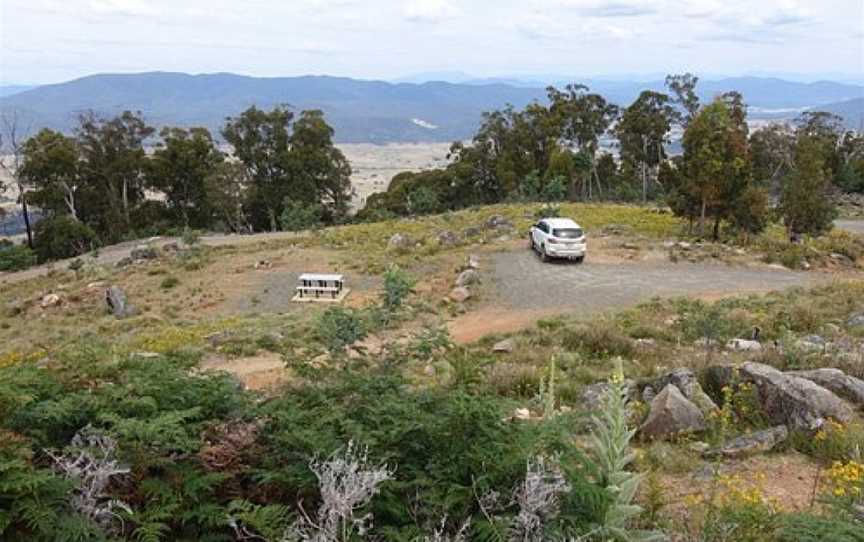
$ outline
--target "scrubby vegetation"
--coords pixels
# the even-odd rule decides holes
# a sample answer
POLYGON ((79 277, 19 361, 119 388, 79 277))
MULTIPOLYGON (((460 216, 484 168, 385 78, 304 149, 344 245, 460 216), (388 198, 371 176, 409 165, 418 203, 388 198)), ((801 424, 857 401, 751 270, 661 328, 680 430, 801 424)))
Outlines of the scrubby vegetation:
MULTIPOLYGON (((864 296, 860 282, 838 283, 819 288, 706 302, 691 299, 659 300, 588 322, 554 317, 511 337, 511 352, 490 354, 494 336, 472 345, 457 346, 432 325, 373 353, 354 347, 368 333, 381 333, 424 312, 422 300, 411 294, 413 278, 395 267, 388 270, 380 298, 360 308, 316 311, 316 317, 252 316, 209 322, 148 326, 109 343, 96 335, 81 337, 60 348, 7 355, 0 365, 0 502, 2 535, 11 539, 54 540, 107 539, 430 540, 460 537, 465 540, 640 540, 674 538, 775 541, 822 539, 860 541, 862 425, 831 422, 817 434, 794 434, 778 454, 797 448, 820 473, 809 508, 800 514, 766 492, 760 479, 734 473, 734 464, 702 459, 686 437, 669 443, 636 440, 633 433, 647 413, 646 405, 629 399, 628 387, 681 365, 700 371, 719 357, 759 360, 784 369, 839 367, 861 378, 860 330, 846 323, 864 296), (259 350, 281 354, 291 376, 285 385, 262 392, 244 390, 232 374, 198 369, 202 359, 215 353, 230 357, 254 356, 259 350), (704 344, 752 334, 758 328, 763 343, 783 346, 752 354, 706 351, 704 344), (609 381, 598 412, 587 410, 582 395, 587 385, 609 381), (694 471, 710 469, 707 484, 672 493, 671 484, 687 484, 694 471), (832 345, 818 351, 798 344, 812 334, 822 334, 832 345)), ((703 386, 720 408, 702 436, 710 445, 765 427, 746 384, 717 390, 703 377, 703 386)), ((173 277, 156 274, 157 285, 173 277)))

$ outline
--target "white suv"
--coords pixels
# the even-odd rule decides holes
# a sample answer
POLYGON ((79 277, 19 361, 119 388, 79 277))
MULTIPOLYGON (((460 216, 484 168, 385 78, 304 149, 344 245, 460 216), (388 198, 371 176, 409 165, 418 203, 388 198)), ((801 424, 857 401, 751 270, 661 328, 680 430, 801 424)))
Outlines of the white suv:
POLYGON ((552 258, 565 258, 572 259, 580 263, 584 260, 587 249, 586 237, 583 230, 575 221, 565 218, 547 218, 541 220, 530 229, 529 234, 530 247, 539 253, 544 262, 552 258))

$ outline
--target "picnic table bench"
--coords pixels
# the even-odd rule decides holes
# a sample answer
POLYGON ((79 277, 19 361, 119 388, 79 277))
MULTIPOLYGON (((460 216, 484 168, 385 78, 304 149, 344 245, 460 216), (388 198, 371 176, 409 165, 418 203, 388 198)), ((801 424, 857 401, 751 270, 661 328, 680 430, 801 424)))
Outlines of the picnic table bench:
POLYGON ((345 290, 345 283, 344 276, 340 274, 327 274, 305 273, 300 275, 299 279, 299 284, 296 288, 297 294, 295 300, 319 299, 323 297, 335 300, 341 297, 345 290))

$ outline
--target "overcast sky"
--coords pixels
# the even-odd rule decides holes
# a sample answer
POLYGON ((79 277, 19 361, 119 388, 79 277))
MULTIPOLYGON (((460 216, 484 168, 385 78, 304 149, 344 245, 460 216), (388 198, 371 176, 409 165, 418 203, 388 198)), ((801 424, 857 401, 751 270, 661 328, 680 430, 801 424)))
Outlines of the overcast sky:
POLYGON ((791 73, 864 79, 864 0, 232 0, 0 0, 0 83, 38 83, 57 82, 93 73, 161 70, 199 73, 223 71, 262 76, 321 74, 387 79, 423 72, 460 71, 478 76, 547 74, 590 75, 667 73, 688 70, 703 74, 791 73))

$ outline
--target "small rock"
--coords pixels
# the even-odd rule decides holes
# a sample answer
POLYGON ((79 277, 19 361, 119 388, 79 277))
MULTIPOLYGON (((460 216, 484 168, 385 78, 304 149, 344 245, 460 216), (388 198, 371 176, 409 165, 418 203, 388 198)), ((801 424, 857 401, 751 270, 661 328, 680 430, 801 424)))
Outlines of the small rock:
POLYGON ((807 261, 802 259, 799 265, 800 269, 805 270, 809 270, 812 268, 811 264, 807 261))
POLYGON ((505 217, 502 215, 493 215, 487 220, 485 224, 487 228, 493 229, 512 228, 513 224, 505 217))
POLYGON ((466 264, 467 268, 477 270, 481 267, 480 266, 479 258, 476 255, 472 254, 468 256, 466 264))
POLYGON ((511 353, 514 349, 515 345, 513 339, 505 339, 493 345, 492 349, 493 353, 511 353))
POLYGON ((730 340, 726 345, 727 350, 738 351, 757 352, 762 350, 762 345, 757 341, 742 339, 739 338, 730 340))
POLYGON ((697 441, 692 443, 687 447, 692 451, 700 454, 704 453, 710 449, 710 445, 708 443, 701 441, 697 441))
POLYGON ((450 292, 449 297, 451 300, 457 303, 463 303, 471 297, 470 291, 465 287, 456 287, 450 292))
POLYGON ((864 327, 864 313, 860 313, 852 316, 847 320, 847 327, 853 328, 864 327))
POLYGON ((153 352, 135 352, 129 356, 133 358, 152 359, 157 358, 161 356, 161 354, 153 352))
POLYGON ((647 419, 639 430, 641 437, 649 439, 663 439, 685 433, 699 432, 705 429, 705 420, 704 416, 698 407, 686 398, 676 386, 669 384, 651 401, 650 411, 647 419))
POLYGON ((271 269, 273 265, 271 261, 264 259, 265 260, 260 260, 255 263, 254 268, 254 269, 258 270, 265 269, 271 269))
POLYGON ((457 277, 455 283, 457 287, 463 287, 472 285, 480 283, 480 275, 476 270, 472 269, 468 269, 460 273, 457 277))
POLYGON ((463 236, 467 238, 478 237, 481 233, 481 228, 473 226, 466 228, 463 232, 463 236))
POLYGON ((40 305, 43 309, 48 308, 59 306, 62 302, 61 297, 57 294, 52 293, 44 296, 41 300, 40 305))
POLYGON ((179 252, 180 250, 179 244, 176 242, 170 242, 163 245, 162 250, 167 253, 170 253, 179 252))
POLYGON ((158 254, 156 250, 152 247, 145 245, 139 245, 131 251, 130 256, 134 260, 152 260, 158 258, 158 254))
POLYGON ((388 248, 392 250, 402 250, 410 248, 414 243, 409 237, 405 235, 400 233, 396 233, 389 239, 388 244, 388 248))
POLYGON ((796 345, 798 349, 806 351, 820 351, 825 349, 826 343, 825 339, 817 335, 810 335, 797 341, 796 345))
POLYGON ((676 244, 677 248, 681 249, 682 250, 687 251, 691 250, 692 246, 691 243, 681 241, 676 244))
POLYGON ((781 425, 771 428, 735 438, 716 449, 707 450, 703 452, 706 457, 721 457, 727 459, 735 459, 759 453, 764 453, 770 451, 776 446, 786 440, 789 434, 786 425, 781 425))
POLYGON ((130 257, 125 257, 121 259, 114 265, 118 268, 124 268, 134 264, 134 260, 130 257))
POLYGON ((512 417, 513 419, 522 420, 531 420, 531 415, 530 410, 526 408, 518 408, 513 411, 512 417))
POLYGON ((96 281, 98 282, 93 282, 89 283, 86 287, 86 289, 91 290, 101 289, 104 288, 106 283, 103 281, 96 281))
POLYGON ((642 338, 636 340, 637 347, 645 349, 652 349, 656 346, 656 342, 654 339, 646 338, 642 338))
POLYGON ((459 241, 458 237, 453 232, 448 230, 445 230, 438 233, 437 238, 439 245, 447 247, 451 247, 457 245, 459 241))
POLYGON ((634 243, 626 242, 621 245, 622 249, 629 250, 639 250, 640 247, 634 243))
POLYGON ((431 377, 435 376, 436 372, 436 371, 435 367, 431 365, 427 365, 424 369, 424 374, 427 376, 431 377))

